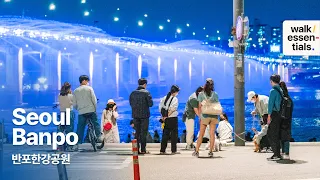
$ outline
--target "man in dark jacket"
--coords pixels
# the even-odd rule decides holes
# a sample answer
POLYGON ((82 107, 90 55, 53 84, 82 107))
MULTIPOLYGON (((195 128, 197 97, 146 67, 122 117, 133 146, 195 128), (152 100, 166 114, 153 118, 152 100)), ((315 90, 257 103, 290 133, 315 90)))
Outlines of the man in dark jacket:
POLYGON ((149 108, 153 106, 153 102, 151 94, 146 90, 147 83, 147 79, 142 78, 138 80, 139 87, 134 91, 130 94, 129 102, 132 109, 132 117, 134 120, 134 126, 136 131, 135 136, 138 142, 138 146, 139 148, 141 143, 141 151, 138 152, 142 154, 147 154, 146 147, 146 141, 148 130, 149 124, 150 112, 149 108))

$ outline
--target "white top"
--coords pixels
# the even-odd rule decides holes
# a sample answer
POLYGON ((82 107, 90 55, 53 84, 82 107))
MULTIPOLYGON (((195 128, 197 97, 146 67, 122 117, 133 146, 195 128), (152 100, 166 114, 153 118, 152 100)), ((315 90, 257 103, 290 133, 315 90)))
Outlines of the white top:
POLYGON ((175 97, 171 96, 168 100, 166 104, 166 106, 164 106, 164 101, 165 103, 166 96, 165 96, 161 99, 159 107, 159 112, 161 112, 161 109, 164 108, 167 110, 172 111, 170 112, 174 112, 168 117, 177 117, 178 115, 178 110, 177 112, 178 106, 178 99, 175 97), (172 99, 171 105, 170 102, 171 100, 172 99), (168 107, 169 105, 170 103, 170 106, 171 107, 168 107))
POLYGON ((73 95, 71 94, 67 94, 69 95, 63 96, 59 95, 58 99, 59 103, 60 109, 61 112, 65 112, 68 107, 71 111, 73 108, 73 95))
POLYGON ((260 139, 264 136, 267 135, 268 127, 268 125, 264 125, 261 130, 257 135, 260 139))
POLYGON ((254 112, 255 112, 261 115, 261 116, 265 114, 268 114, 268 105, 269 97, 264 95, 258 95, 259 100, 260 101, 255 103, 255 108, 254 112))
POLYGON ((116 120, 118 117, 119 116, 117 111, 112 111, 104 109, 102 113, 101 120, 101 132, 103 132, 103 126, 108 122, 112 123, 112 129, 115 128, 117 128, 117 125, 116 120))
POLYGON ((229 122, 224 120, 222 121, 220 121, 218 126, 217 131, 219 135, 221 141, 229 139, 232 139, 233 128, 229 122))

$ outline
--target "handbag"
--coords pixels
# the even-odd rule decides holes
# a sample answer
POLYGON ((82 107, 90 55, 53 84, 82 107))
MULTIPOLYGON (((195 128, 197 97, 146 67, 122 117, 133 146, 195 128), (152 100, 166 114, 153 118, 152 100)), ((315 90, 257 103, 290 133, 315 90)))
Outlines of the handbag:
POLYGON ((113 125, 109 122, 107 122, 103 127, 105 131, 107 131, 111 130, 112 126, 113 125))
POLYGON ((205 100, 202 101, 201 106, 202 104, 201 108, 201 112, 202 114, 213 115, 218 115, 222 114, 222 107, 220 103, 221 102, 211 102, 210 99, 207 98, 206 94, 204 94, 205 96, 205 100))

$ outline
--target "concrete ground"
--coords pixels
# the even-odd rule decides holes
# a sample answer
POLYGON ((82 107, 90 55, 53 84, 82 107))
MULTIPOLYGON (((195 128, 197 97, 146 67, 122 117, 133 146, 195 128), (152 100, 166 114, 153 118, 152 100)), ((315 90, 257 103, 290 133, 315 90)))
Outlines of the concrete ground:
MULTIPOLYGON (((207 153, 203 148, 200 152, 200 158, 191 157, 192 151, 183 150, 184 144, 179 144, 181 154, 171 155, 159 155, 159 144, 148 144, 148 150, 152 153, 147 155, 139 156, 141 180, 159 180, 163 179, 178 180, 218 179, 225 180, 230 180, 234 179, 241 180, 304 180, 320 180, 320 143, 291 143, 291 161, 284 160, 276 162, 270 162, 265 159, 273 154, 267 153, 254 153, 252 144, 248 144, 244 147, 237 147, 233 146, 223 147, 222 151, 215 153, 213 158, 208 158, 207 153)), ((90 145, 86 144, 81 146, 80 152, 75 152, 71 153, 71 164, 66 166, 69 180, 128 180, 133 179, 133 165, 130 144, 113 144, 99 152, 92 152, 90 145)), ((32 166, 19 169, 19 174, 24 176, 26 180, 59 180, 58 175, 57 167, 52 165, 42 166, 32 166)), ((14 175, 17 171, 16 166, 12 169, 5 170, 7 180, 19 179, 14 175)), ((50 153, 50 151, 38 150, 39 153, 43 152, 50 153)), ((170 153, 170 145, 166 151, 170 153)))

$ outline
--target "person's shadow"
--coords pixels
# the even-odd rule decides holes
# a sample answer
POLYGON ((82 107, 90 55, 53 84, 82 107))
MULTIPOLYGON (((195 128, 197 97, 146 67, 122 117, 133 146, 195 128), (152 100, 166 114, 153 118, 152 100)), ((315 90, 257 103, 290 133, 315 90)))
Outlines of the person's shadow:
POLYGON ((302 164, 307 163, 307 161, 299 160, 284 159, 284 160, 275 161, 279 164, 302 164))

